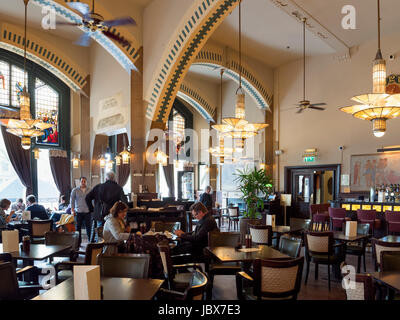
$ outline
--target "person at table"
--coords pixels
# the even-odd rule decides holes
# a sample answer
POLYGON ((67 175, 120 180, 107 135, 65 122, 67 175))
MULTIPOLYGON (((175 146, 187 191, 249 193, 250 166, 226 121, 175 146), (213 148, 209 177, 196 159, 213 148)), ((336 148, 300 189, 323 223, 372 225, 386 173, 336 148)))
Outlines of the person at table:
POLYGON ((60 211, 64 211, 68 208, 68 204, 66 203, 66 199, 65 195, 61 195, 60 197, 58 210, 60 211))
POLYGON ((31 212, 31 219, 35 219, 45 220, 49 219, 49 216, 46 210, 43 206, 36 203, 36 197, 33 195, 29 195, 27 198, 27 206, 26 210, 31 212))
POLYGON ((212 210, 212 198, 211 194, 212 190, 211 186, 207 186, 205 189, 205 191, 201 194, 200 199, 199 201, 206 207, 209 212, 213 211, 212 210))
POLYGON ((0 231, 1 229, 5 229, 7 228, 7 224, 13 219, 12 217, 14 213, 12 210, 8 216, 6 212, 8 210, 11 204, 11 201, 7 199, 3 199, 1 200, 0 201, 0 231))
POLYGON ((86 196, 85 200, 90 212, 93 212, 93 220, 92 237, 93 239, 95 223, 99 227, 104 225, 104 217, 110 213, 110 210, 117 201, 121 201, 127 204, 127 199, 124 193, 123 189, 115 180, 115 173, 111 171, 106 174, 106 180, 104 183, 96 185, 86 196))
POLYGON ((11 205, 11 210, 16 212, 19 211, 25 211, 26 206, 25 205, 22 198, 21 198, 16 202, 11 205))
POLYGON ((219 231, 215 220, 204 205, 200 202, 196 202, 189 208, 194 218, 199 220, 194 232, 186 233, 181 230, 176 230, 175 233, 181 240, 181 243, 173 249, 173 254, 178 254, 191 253, 193 257, 198 258, 203 256, 203 250, 208 244, 208 232, 213 231, 219 231))
MULTIPOLYGON (((127 204, 121 201, 117 201, 114 205, 110 210, 110 214, 105 217, 105 222, 103 232, 103 237, 105 242, 118 242, 129 239, 131 229, 129 225, 126 225, 125 220, 128 209, 127 204)), ((104 251, 105 254, 112 254, 117 253, 117 247, 113 245, 107 246, 106 244, 104 251)))
POLYGON ((90 188, 87 187, 87 181, 86 177, 80 177, 80 185, 72 190, 70 200, 71 212, 76 218, 77 230, 79 233, 79 244, 81 241, 81 230, 83 225, 85 226, 87 234, 89 241, 91 238, 91 215, 85 199, 87 194, 90 192, 90 188))

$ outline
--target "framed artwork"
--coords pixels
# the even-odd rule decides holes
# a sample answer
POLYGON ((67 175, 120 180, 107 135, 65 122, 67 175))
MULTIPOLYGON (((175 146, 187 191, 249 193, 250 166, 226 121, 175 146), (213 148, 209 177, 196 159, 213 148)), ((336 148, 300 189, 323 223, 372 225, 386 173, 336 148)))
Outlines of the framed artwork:
POLYGON ((351 192, 365 191, 369 191, 371 187, 378 186, 384 184, 400 184, 400 153, 393 152, 391 153, 385 153, 362 155, 355 155, 351 156, 351 171, 350 182, 351 192))

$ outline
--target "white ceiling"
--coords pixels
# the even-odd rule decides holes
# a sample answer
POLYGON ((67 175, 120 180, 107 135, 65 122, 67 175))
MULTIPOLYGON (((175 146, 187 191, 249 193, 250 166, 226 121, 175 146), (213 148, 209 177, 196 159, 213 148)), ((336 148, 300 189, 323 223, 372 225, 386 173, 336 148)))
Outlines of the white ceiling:
MULTIPOLYGON (((190 77, 208 82, 210 82, 213 84, 220 84, 220 69, 222 69, 218 67, 214 68, 208 66, 202 65, 198 65, 194 64, 196 65, 191 65, 189 69, 189 73, 188 73, 190 77)), ((225 76, 223 76, 223 82, 224 82, 230 79, 225 76)))

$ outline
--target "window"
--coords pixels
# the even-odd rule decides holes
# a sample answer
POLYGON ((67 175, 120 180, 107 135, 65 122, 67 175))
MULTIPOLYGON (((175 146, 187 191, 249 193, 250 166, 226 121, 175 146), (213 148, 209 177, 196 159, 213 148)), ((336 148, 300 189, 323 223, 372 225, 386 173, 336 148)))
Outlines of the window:
POLYGON ((3 105, 9 105, 10 103, 10 89, 9 91, 10 85, 9 86, 10 77, 10 71, 9 64, 3 61, 0 61, 0 104, 3 105))
POLYGON ((9 159, 7 152, 2 135, 1 129, 0 131, 0 164, 1 162, 0 171, 0 198, 6 198, 13 202, 20 198, 25 198, 26 189, 21 182, 18 176, 14 170, 12 165, 9 159))
POLYGON ((26 72, 25 79, 25 83, 24 80, 24 73, 23 69, 16 67, 15 65, 11 65, 11 84, 12 82, 11 91, 11 105, 15 107, 19 105, 20 98, 20 94, 21 94, 23 90, 24 84, 28 87, 28 75, 26 72))
POLYGON ((209 184, 209 170, 207 165, 205 164, 199 164, 198 177, 198 183, 199 191, 203 191, 209 184))

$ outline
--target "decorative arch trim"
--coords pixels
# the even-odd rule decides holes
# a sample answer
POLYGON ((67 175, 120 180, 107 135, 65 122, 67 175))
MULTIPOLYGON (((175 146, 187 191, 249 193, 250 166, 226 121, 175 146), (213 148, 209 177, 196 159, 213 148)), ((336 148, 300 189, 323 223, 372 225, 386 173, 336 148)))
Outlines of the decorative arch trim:
MULTIPOLYGON (((87 73, 84 71, 70 59, 41 39, 31 34, 27 38, 27 58, 28 58, 53 73, 71 88, 76 91, 78 91, 83 88, 86 82, 87 73)), ((0 47, 20 55, 24 55, 24 45, 25 41, 24 37, 24 33, 22 29, 13 25, 7 23, 3 23, 0 28, 0 47)))
POLYGON ((208 102, 206 98, 202 96, 186 82, 183 82, 180 87, 180 89, 177 94, 177 96, 193 106, 195 110, 199 112, 203 117, 203 118, 209 122, 214 122, 213 118, 215 114, 216 110, 215 106, 213 106, 208 102))
POLYGON ((149 104, 147 109, 146 116, 154 122, 160 122, 164 123, 167 119, 175 97, 177 94, 183 79, 193 61, 210 36, 227 15, 231 13, 238 4, 239 0, 197 0, 195 4, 191 8, 184 22, 182 22, 176 33, 176 37, 171 41, 164 55, 161 63, 153 78, 151 89, 146 98, 149 104))
MULTIPOLYGON (((139 58, 141 45, 132 34, 124 30, 124 26, 117 29, 113 27, 108 30, 114 34, 124 37, 132 43, 124 48, 117 42, 108 38, 99 31, 92 33, 92 38, 94 39, 106 50, 128 71, 132 69, 137 70, 135 63, 138 58, 139 58)), ((70 22, 81 23, 82 20, 80 16, 67 7, 66 3, 71 2, 78 2, 74 0, 30 0, 35 4, 42 7, 54 9, 57 15, 61 16, 70 22)), ((101 4, 96 4, 96 11, 102 15, 106 20, 114 18, 101 4)), ((79 2, 84 2, 91 6, 91 0, 79 0, 79 2)), ((86 30, 82 27, 80 27, 81 30, 86 30)))

